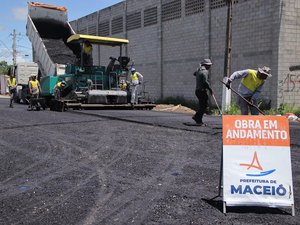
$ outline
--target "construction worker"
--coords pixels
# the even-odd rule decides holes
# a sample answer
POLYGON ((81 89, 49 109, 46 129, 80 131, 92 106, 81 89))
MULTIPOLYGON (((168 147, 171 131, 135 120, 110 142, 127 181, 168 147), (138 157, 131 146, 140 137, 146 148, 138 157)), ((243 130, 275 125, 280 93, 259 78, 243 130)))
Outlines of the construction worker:
POLYGON ((86 40, 83 45, 83 65, 86 66, 92 66, 93 64, 92 52, 93 48, 91 43, 87 40, 86 40))
POLYGON ((7 83, 9 90, 10 99, 10 103, 9 107, 13 108, 13 101, 15 98, 17 91, 16 89, 17 87, 16 77, 15 79, 14 74, 10 73, 9 76, 11 76, 7 79, 7 83))
POLYGON ((250 102, 254 105, 257 106, 258 102, 258 98, 261 93, 264 83, 267 78, 272 76, 270 73, 271 69, 269 67, 265 66, 261 68, 258 68, 258 70, 248 69, 234 72, 228 79, 226 83, 226 87, 230 90, 230 85, 233 80, 237 79, 241 79, 241 81, 238 88, 238 93, 243 97, 238 96, 238 103, 240 107, 241 113, 243 115, 248 115, 249 110, 249 106, 250 108, 251 115, 258 115, 259 113, 258 109, 254 107, 249 105, 246 101, 242 99, 242 97, 244 98, 250 102))
POLYGON ((122 79, 120 82, 120 86, 119 84, 121 90, 124 91, 126 91, 127 95, 127 103, 130 103, 131 101, 130 85, 130 82, 122 79))
POLYGON ((92 80, 91 79, 87 79, 87 86, 88 90, 92 90, 92 89, 94 85, 92 80))
POLYGON ((196 78, 196 85, 195 94, 198 99, 199 105, 198 111, 196 113, 192 118, 199 126, 206 126, 206 124, 202 122, 203 116, 207 108, 208 104, 208 97, 207 90, 209 91, 211 95, 213 95, 213 91, 212 90, 209 82, 208 81, 208 71, 211 67, 212 63, 210 59, 204 59, 199 65, 199 66, 195 72, 194 71, 194 75, 196 78))
POLYGON ((142 74, 138 73, 140 72, 137 72, 135 68, 131 68, 131 74, 130 78, 131 82, 131 104, 137 104, 138 102, 136 94, 137 96, 137 93, 139 85, 143 82, 143 78, 142 74))
POLYGON ((29 92, 31 95, 30 101, 29 102, 29 106, 28 108, 32 110, 33 110, 33 106, 32 99, 35 98, 39 98, 39 94, 41 91, 40 83, 39 82, 36 78, 36 75, 33 75, 29 81, 29 92))
POLYGON ((120 86, 119 84, 121 90, 124 91, 128 90, 127 89, 127 82, 125 80, 121 80, 120 82, 120 86))
POLYGON ((55 86, 53 91, 54 95, 54 97, 57 101, 58 100, 62 97, 62 92, 64 88, 66 85, 66 81, 62 80, 63 81, 59 81, 55 86))

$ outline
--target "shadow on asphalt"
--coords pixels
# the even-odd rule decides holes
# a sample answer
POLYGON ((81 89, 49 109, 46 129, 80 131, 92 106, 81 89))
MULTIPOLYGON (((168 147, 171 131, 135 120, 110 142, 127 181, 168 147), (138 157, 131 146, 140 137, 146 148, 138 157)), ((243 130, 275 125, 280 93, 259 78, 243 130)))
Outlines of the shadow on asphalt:
MULTIPOLYGON (((292 215, 292 214, 279 208, 262 207, 256 206, 232 206, 228 207, 227 205, 226 209, 226 213, 244 213, 249 214, 247 213, 262 214, 271 214, 288 215, 292 215)), ((222 213, 223 213, 223 201, 221 200, 215 200, 218 196, 215 197, 211 199, 209 199, 201 198, 203 199, 200 199, 212 206, 218 210, 222 213)))

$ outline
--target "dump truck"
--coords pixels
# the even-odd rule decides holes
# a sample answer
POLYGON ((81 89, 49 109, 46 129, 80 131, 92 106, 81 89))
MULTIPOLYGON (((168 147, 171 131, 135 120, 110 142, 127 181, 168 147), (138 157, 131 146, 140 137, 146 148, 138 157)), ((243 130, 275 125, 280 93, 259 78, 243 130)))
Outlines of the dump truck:
POLYGON ((30 77, 34 75, 37 76, 38 72, 38 67, 37 63, 31 62, 19 62, 21 63, 17 63, 14 68, 14 74, 18 85, 17 88, 17 92, 15 100, 15 102, 19 103, 21 102, 25 104, 27 104, 28 103, 30 98, 28 82, 29 82, 30 77))
POLYGON ((71 35, 75 33, 68 21, 67 10, 66 8, 57 6, 34 2, 28 2, 28 12, 26 28, 26 33, 32 44, 33 52, 33 61, 38 64, 40 77, 49 76, 57 76, 65 73, 66 64, 75 62, 76 58, 76 54, 80 51, 80 46, 69 46, 66 43, 67 38, 71 35))
POLYGON ((41 95, 51 110, 59 111, 63 111, 70 108, 77 109, 83 109, 98 108, 102 109, 115 108, 124 108, 151 109, 156 106, 150 101, 143 100, 142 104, 138 104, 133 106, 129 103, 130 89, 123 90, 119 85, 127 81, 130 58, 122 55, 123 49, 129 42, 127 39, 106 37, 82 34, 76 34, 70 25, 67 19, 67 9, 64 7, 40 3, 28 2, 28 9, 27 34, 32 43, 34 59, 39 66, 40 80, 42 91, 41 95), (109 57, 107 66, 86 65, 84 61, 84 53, 83 49, 86 42, 89 42, 93 47, 98 45, 112 47, 119 47, 119 55, 109 57), (54 93, 57 84, 62 81, 66 82, 66 85, 60 89, 61 94, 59 100, 54 93))

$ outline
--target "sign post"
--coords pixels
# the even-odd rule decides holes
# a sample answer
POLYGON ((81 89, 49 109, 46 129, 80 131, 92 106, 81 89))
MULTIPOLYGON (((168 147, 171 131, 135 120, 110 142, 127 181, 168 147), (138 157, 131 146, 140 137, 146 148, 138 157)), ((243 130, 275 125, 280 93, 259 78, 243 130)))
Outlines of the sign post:
POLYGON ((223 208, 223 212, 226 213, 226 206, 254 206, 277 207, 292 207, 292 215, 295 215, 291 164, 290 145, 289 123, 285 117, 277 116, 229 116, 223 116, 223 208))

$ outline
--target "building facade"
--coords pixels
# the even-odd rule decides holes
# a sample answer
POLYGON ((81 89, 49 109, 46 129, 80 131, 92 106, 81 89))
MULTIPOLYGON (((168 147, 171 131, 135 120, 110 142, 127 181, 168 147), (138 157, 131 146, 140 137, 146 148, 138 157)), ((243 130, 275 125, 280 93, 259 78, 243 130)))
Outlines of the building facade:
MULTIPOLYGON (((125 38, 129 40, 129 44, 123 53, 132 59, 137 70, 144 75, 146 90, 154 100, 174 96, 179 96, 189 99, 194 99, 195 79, 193 73, 203 58, 212 58, 213 64, 210 74, 210 81, 219 104, 221 103, 223 87, 221 81, 224 76, 224 64, 226 44, 227 5, 225 0, 127 0, 107 8, 100 10, 71 22, 72 26, 76 33, 125 38)), ((267 80, 262 95, 263 99, 274 107, 284 103, 300 106, 300 0, 233 0, 231 67, 231 73, 235 71, 249 68, 256 69, 265 65, 271 68, 272 77, 267 80)), ((94 63, 100 65, 107 65, 110 56, 118 57, 118 51, 104 47, 98 47, 94 53, 94 63)), ((234 82, 233 88, 237 88, 238 82, 234 82)), ((234 100, 236 95, 232 94, 234 100)))

